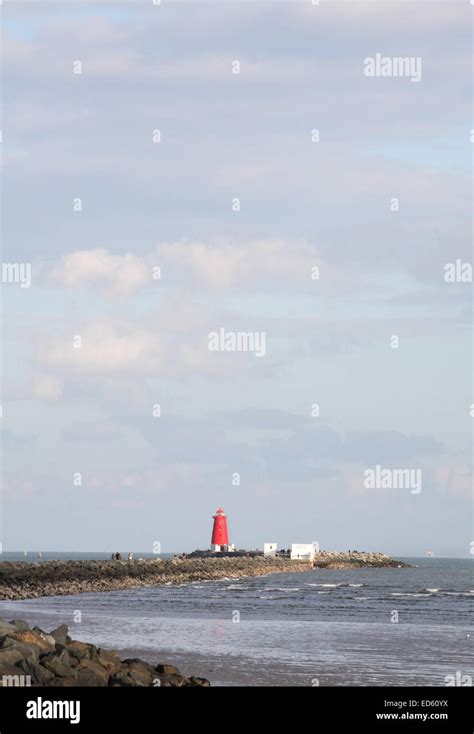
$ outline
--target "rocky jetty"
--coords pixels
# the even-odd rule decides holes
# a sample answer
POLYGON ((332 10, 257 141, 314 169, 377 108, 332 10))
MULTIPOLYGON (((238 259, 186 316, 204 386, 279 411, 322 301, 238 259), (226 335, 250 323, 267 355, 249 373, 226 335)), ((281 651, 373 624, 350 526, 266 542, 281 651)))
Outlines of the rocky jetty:
POLYGON ((394 559, 387 555, 379 552, 370 553, 355 551, 344 552, 332 551, 324 551, 317 555, 314 564, 314 568, 338 570, 347 570, 353 568, 377 567, 412 568, 410 564, 394 559))
MULTIPOLYGON (((84 592, 102 592, 170 583, 177 584, 199 581, 210 581, 228 578, 306 571, 312 568, 311 562, 280 557, 265 557, 262 555, 251 557, 175 558, 167 560, 158 559, 125 561, 50 561, 34 563, 16 562, 0 562, 0 600, 19 600, 43 596, 76 594, 84 592)), ((346 569, 361 567, 404 567, 408 565, 380 553, 343 553, 321 552, 315 562, 315 568, 346 569)))
POLYGON ((37 627, 31 628, 22 620, 5 621, 0 618, 0 686, 103 687, 151 687, 162 686, 167 687, 210 686, 210 682, 205 678, 183 676, 176 667, 166 664, 158 664, 154 666, 138 658, 121 660, 115 652, 83 642, 72 640, 68 633, 68 628, 64 623, 49 634, 37 627))
POLYGON ((44 596, 74 594, 85 592, 104 592, 114 590, 167 584, 179 584, 196 581, 208 581, 246 576, 255 576, 281 572, 298 572, 310 569, 311 563, 277 558, 265 558, 261 556, 256 558, 223 558, 187 559, 175 558, 167 560, 156 559, 127 561, 49 561, 36 563, 14 562, 0 562, 0 600, 18 600, 44 596))

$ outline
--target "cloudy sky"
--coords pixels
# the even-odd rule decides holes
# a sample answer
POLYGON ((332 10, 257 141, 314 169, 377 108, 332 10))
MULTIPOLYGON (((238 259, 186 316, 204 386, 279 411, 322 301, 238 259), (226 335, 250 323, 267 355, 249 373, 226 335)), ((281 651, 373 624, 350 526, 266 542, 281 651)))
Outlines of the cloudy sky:
POLYGON ((318 541, 325 548, 382 550, 390 553, 468 556, 472 536, 471 383, 471 283, 446 282, 446 265, 471 262, 470 103, 471 5, 465 0, 445 2, 216 2, 37 2, 3 4, 3 263, 31 263, 31 288, 3 281, 2 537, 4 550, 150 551, 157 540, 165 552, 209 546, 212 514, 220 504, 228 512, 231 538, 239 547, 318 541), (220 330, 265 333, 266 353, 208 351, 208 333, 220 330), (422 78, 364 75, 364 59, 377 55, 421 59, 422 78), (376 467, 422 470, 422 492, 405 487, 365 487, 364 471, 376 467))

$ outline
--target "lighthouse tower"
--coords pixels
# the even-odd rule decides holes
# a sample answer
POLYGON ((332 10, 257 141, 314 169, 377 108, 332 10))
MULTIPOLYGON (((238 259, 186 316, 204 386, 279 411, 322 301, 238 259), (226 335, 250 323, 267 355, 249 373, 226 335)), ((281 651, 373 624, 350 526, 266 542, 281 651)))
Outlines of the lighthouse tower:
POLYGON ((219 552, 223 551, 232 550, 229 545, 227 523, 227 519, 223 508, 219 508, 213 516, 214 521, 211 542, 211 550, 219 552))

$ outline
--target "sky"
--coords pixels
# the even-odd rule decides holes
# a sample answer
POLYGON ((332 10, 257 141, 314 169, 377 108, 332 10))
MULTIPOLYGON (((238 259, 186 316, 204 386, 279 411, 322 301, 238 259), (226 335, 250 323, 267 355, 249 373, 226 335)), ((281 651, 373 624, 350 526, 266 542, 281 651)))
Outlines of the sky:
POLYGON ((209 546, 213 513, 221 505, 228 515, 230 539, 239 548, 318 541, 323 549, 377 550, 400 555, 470 556, 472 539, 472 279, 462 283, 461 269, 471 264, 471 99, 472 6, 467 0, 375 2, 200 2, 35 2, 7 2, 2 5, 2 262, 31 266, 30 288, 2 277, 2 397, 1 540, 4 550, 111 551, 188 551, 209 546), (366 76, 366 58, 419 59, 421 76, 366 76), (265 352, 209 350, 209 333, 264 335, 265 352), (396 474, 420 471, 421 485, 397 485, 396 474), (378 466, 388 479, 374 487, 365 478, 378 466))

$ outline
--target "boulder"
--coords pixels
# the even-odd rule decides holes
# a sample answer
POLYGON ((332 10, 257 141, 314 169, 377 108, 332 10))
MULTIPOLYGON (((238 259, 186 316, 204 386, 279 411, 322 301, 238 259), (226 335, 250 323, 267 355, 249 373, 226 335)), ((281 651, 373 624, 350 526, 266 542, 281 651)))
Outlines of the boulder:
POLYGON ((18 652, 23 659, 31 660, 32 662, 36 662, 39 660, 40 652, 40 648, 34 644, 27 644, 19 641, 11 637, 4 638, 0 647, 0 653, 9 650, 14 650, 18 652))
POLYGON ((162 675, 167 676, 174 675, 181 676, 180 671, 175 666, 164 664, 159 664, 155 666, 155 671, 162 675))
POLYGON ((30 629, 30 627, 25 621, 21 620, 14 619, 9 622, 9 624, 13 625, 18 631, 25 631, 30 629))
POLYGON ((91 674, 101 681, 99 685, 107 686, 109 679, 109 672, 99 664, 99 663, 89 659, 83 659, 79 664, 77 669, 78 681, 82 679, 82 677, 91 674))
POLYGON ((4 620, 0 619, 0 638, 1 638, 5 636, 10 635, 18 631, 13 624, 4 621, 4 620))
POLYGON ((122 662, 119 657, 115 652, 103 648, 98 649, 98 658, 97 662, 105 668, 110 672, 115 672, 121 668, 122 662))
POLYGON ((84 659, 91 659, 93 651, 97 653, 97 649, 94 645, 78 641, 71 641, 67 646, 69 653, 76 657, 80 661, 84 659))
POLYGON ((103 678, 98 676, 94 671, 87 668, 82 668, 84 669, 79 670, 78 675, 76 681, 76 685, 80 687, 103 687, 107 685, 104 681, 103 678))
POLYGON ((23 660, 18 663, 18 668, 27 675, 31 676, 31 683, 35 685, 46 686, 50 685, 50 683, 54 678, 54 674, 38 663, 27 660, 23 660))
POLYGON ((141 680, 139 676, 132 670, 122 670, 124 669, 118 671, 110 678, 109 685, 113 687, 119 686, 124 687, 145 687, 145 684, 141 680))
POLYGON ((35 645, 42 652, 52 652, 55 648, 55 640, 48 635, 42 634, 34 630, 25 630, 23 631, 17 631, 10 635, 11 638, 28 645, 35 645))
POLYGON ((139 659, 128 659, 123 662, 127 665, 127 669, 135 674, 144 686, 151 686, 156 678, 156 672, 151 665, 139 659))
POLYGON ((192 676, 188 679, 189 681, 188 685, 195 686, 206 687, 210 687, 210 681, 207 679, 200 677, 192 676))
POLYGON ((23 671, 19 669, 19 668, 8 663, 1 666, 0 675, 0 687, 5 687, 20 685, 20 679, 18 676, 24 675, 23 671))
POLYGON ((18 648, 12 647, 0 650, 0 674, 2 671, 5 664, 14 665, 25 658, 23 654, 18 648))
POLYGON ((48 633, 47 633, 40 628, 38 627, 34 627, 33 630, 35 632, 44 640, 50 645, 52 646, 53 650, 56 643, 56 641, 52 635, 48 633))
POLYGON ((170 675, 168 676, 159 676, 161 682, 161 686, 166 687, 184 687, 186 680, 183 676, 179 675, 170 675))
POLYGON ((64 648, 61 652, 56 651, 53 653, 46 655, 41 658, 41 664, 55 675, 55 676, 63 678, 75 678, 77 674, 75 669, 71 667, 69 655, 64 648))
POLYGON ((66 624, 62 624, 50 633, 51 635, 58 644, 66 645, 68 636, 68 627, 66 624))

